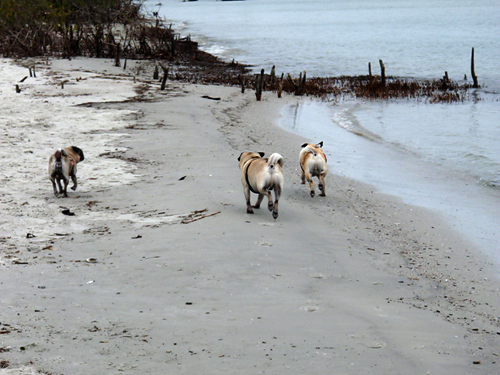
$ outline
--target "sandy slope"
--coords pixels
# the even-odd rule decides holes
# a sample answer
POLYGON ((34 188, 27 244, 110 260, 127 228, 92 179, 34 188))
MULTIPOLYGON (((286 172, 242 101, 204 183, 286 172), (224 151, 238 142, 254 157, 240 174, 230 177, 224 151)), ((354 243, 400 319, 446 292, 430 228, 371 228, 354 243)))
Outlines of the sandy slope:
POLYGON ((135 65, 126 74, 107 60, 83 60, 39 62, 37 76, 20 84, 22 92, 16 95, 14 86, 28 71, 3 59, 0 66, 2 104, 0 109, 2 183, 0 187, 1 228, 0 237, 0 359, 10 363, 0 374, 32 373, 69 374, 249 374, 253 373, 364 374, 491 374, 498 370, 500 355, 498 272, 483 256, 429 212, 409 206, 335 174, 335 155, 328 155, 327 197, 311 199, 300 181, 297 162, 302 140, 273 126, 282 104, 299 100, 291 96, 280 100, 267 92, 262 102, 255 102, 253 91, 242 95, 238 89, 171 83, 165 92, 158 91, 158 83, 132 79, 135 65), (253 215, 246 215, 237 159, 241 151, 281 152, 285 159, 285 188, 276 222, 264 206, 253 215), (55 148, 74 144, 84 150, 86 158, 78 170, 80 187, 66 199, 53 197, 46 161, 55 148), (62 208, 69 208, 76 216, 62 215, 62 208), (221 97, 215 101, 201 96, 221 97))

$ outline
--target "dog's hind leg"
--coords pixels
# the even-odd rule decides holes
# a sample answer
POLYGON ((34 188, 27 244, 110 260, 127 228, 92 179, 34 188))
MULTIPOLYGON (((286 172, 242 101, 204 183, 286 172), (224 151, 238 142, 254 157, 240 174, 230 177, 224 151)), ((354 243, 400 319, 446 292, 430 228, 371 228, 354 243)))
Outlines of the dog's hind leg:
POLYGON ((305 174, 303 170, 301 172, 301 184, 305 184, 306 180, 305 174))
POLYGON ((69 179, 65 177, 64 178, 64 190, 62 192, 64 196, 64 197, 68 197, 67 192, 67 188, 69 183, 69 179))
POLYGON ((326 187, 325 182, 326 172, 321 172, 319 176, 319 186, 318 186, 321 192, 319 195, 324 197, 325 195, 326 197, 326 191, 325 193, 326 187))
POLYGON ((74 191, 76 190, 78 185, 77 182, 76 174, 72 172, 71 177, 73 184, 74 185, 70 188, 74 191))
POLYGON ((59 191, 59 194, 62 194, 64 190, 63 191, 63 187, 61 183, 61 178, 59 177, 57 177, 56 180, 59 191))
POLYGON ((253 208, 258 209, 260 208, 260 205, 263 199, 264 195, 263 195, 259 193, 258 198, 255 204, 255 205, 252 206, 253 208))
POLYGON ((310 190, 310 196, 313 197, 315 196, 314 184, 312 178, 312 177, 309 171, 306 171, 305 174, 305 179, 306 177, 308 184, 309 182, 310 190))
POLYGON ((50 178, 51 180, 54 192, 54 194, 57 198, 58 194, 57 185, 56 186, 55 178, 52 177, 50 178))
POLYGON ((252 207, 250 203, 250 190, 248 187, 244 187, 244 194, 246 201, 247 208, 247 212, 248 214, 252 214, 254 213, 252 207))
POLYGON ((270 190, 263 190, 262 193, 259 193, 259 197, 261 202, 264 196, 265 195, 268 199, 268 207, 269 211, 272 211, 273 209, 272 194, 271 196, 270 190))
POLYGON ((272 212, 273 218, 276 219, 278 218, 278 205, 279 199, 281 195, 282 191, 281 187, 279 184, 275 184, 274 186, 275 198, 274 204, 272 212))

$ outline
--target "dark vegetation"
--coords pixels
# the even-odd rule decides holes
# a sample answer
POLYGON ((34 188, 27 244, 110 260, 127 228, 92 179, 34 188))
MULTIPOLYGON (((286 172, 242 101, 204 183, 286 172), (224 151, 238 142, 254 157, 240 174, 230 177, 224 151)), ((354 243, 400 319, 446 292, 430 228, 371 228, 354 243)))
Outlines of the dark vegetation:
POLYGON ((147 20, 142 13, 142 2, 135 0, 0 0, 0 54, 5 57, 19 58, 41 56, 51 56, 65 58, 80 56, 114 58, 117 65, 121 59, 148 59, 161 61, 170 68, 169 79, 208 84, 238 85, 243 89, 256 89, 258 101, 263 91, 275 91, 280 97, 283 92, 334 99, 348 96, 371 99, 411 98, 428 100, 432 102, 454 102, 467 100, 469 84, 459 84, 448 79, 447 74, 441 79, 425 81, 385 76, 385 66, 379 61, 384 70, 380 76, 370 74, 350 77, 306 78, 306 72, 294 79, 290 76, 275 77, 274 68, 270 74, 248 74, 248 66, 234 62, 228 63, 198 49, 198 44, 187 37, 183 38, 156 16, 147 20))

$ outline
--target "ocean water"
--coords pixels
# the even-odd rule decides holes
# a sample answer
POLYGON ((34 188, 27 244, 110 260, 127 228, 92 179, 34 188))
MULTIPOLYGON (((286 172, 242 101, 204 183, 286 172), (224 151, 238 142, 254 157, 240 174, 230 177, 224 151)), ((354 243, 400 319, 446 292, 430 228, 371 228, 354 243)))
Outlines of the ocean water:
POLYGON ((269 72, 272 65, 276 65, 277 73, 289 73, 293 76, 306 69, 308 76, 366 75, 370 61, 374 75, 378 73, 380 58, 384 61, 387 75, 428 79, 441 78, 446 70, 452 80, 462 81, 465 75, 470 79, 471 48, 475 47, 475 70, 482 88, 470 91, 470 101, 454 104, 438 104, 401 100, 391 102, 348 100, 324 103, 313 100, 303 100, 284 110, 279 125, 317 142, 323 139, 332 172, 374 185, 379 191, 401 197, 404 201, 432 209, 444 216, 450 223, 494 258, 500 262, 500 40, 500 2, 489 0, 464 1, 436 0, 409 1, 389 0, 267 0, 226 1, 204 0, 185 2, 179 0, 148 1, 144 4, 149 11, 157 11, 182 35, 189 35, 200 43, 201 48, 228 61, 234 60, 252 65, 256 72, 263 68, 269 72))

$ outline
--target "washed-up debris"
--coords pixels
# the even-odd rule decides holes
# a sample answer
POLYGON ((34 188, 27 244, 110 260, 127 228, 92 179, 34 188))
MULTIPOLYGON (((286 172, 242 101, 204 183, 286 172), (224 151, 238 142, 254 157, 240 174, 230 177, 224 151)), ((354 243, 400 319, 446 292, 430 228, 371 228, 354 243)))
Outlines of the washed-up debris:
POLYGON ((183 180, 188 176, 182 176, 182 177, 177 180, 181 181, 183 180))
POLYGON ((13 261, 13 264, 18 265, 28 265, 29 263, 25 261, 17 260, 17 259, 13 261))
POLYGON ((32 238, 36 237, 32 232, 28 232, 26 235, 26 238, 32 238))
POLYGON ((69 216, 73 216, 76 214, 72 212, 71 213, 70 209, 65 209, 61 211, 63 212, 62 213, 65 215, 69 216))
POLYGON ((221 99, 221 97, 213 97, 206 95, 202 96, 202 98, 213 100, 218 101, 222 100, 221 99))
POLYGON ((87 258, 85 261, 85 262, 90 263, 97 263, 97 259, 95 258, 87 258))
POLYGON ((181 221, 182 224, 187 224, 201 219, 219 214, 222 211, 218 211, 210 214, 204 214, 202 213, 208 211, 208 209, 204 209, 202 210, 194 211, 181 221))
POLYGON ((137 235, 137 236, 130 238, 133 239, 138 239, 142 238, 142 235, 137 235))
POLYGON ((96 332, 101 330, 100 328, 94 325, 95 326, 87 330, 90 332, 96 332))

